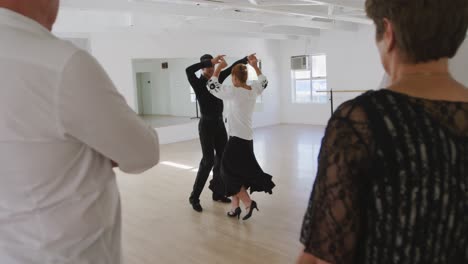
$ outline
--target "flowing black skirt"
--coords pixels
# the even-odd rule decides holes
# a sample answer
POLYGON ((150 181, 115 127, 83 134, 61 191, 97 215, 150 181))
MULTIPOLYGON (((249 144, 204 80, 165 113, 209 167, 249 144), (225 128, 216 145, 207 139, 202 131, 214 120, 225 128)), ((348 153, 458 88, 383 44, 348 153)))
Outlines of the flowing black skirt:
POLYGON ((250 193, 257 192, 264 192, 272 194, 272 190, 275 186, 272 180, 272 176, 263 172, 255 157, 253 145, 253 141, 246 140, 236 137, 230 137, 225 149, 221 163, 221 173, 222 183, 211 186, 216 192, 225 193, 227 197, 235 195, 240 192, 241 188, 244 187, 250 191, 250 193))

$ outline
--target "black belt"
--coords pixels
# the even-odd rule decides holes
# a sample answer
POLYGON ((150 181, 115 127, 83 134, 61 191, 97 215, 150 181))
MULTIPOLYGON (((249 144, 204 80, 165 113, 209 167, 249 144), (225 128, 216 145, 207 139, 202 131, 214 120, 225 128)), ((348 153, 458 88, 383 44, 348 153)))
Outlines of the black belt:
POLYGON ((202 115, 201 120, 216 121, 221 120, 221 121, 223 120, 223 116, 203 116, 202 115))

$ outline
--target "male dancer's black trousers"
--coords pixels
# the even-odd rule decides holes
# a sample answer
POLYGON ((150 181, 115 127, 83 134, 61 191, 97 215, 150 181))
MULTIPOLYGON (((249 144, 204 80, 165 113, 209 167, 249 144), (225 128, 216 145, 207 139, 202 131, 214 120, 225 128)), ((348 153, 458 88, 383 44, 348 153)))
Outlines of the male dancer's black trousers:
MULTIPOLYGON (((209 176, 211 170, 213 169, 213 178, 210 184, 210 190, 220 190, 219 186, 223 186, 222 180, 220 174, 221 159, 228 139, 224 122, 222 117, 202 117, 199 123, 199 133, 203 156, 199 166, 199 170, 193 187, 193 191, 190 197, 190 202, 199 202, 199 199, 209 176)), ((225 193, 213 193, 213 198, 216 199, 224 197, 225 193)))

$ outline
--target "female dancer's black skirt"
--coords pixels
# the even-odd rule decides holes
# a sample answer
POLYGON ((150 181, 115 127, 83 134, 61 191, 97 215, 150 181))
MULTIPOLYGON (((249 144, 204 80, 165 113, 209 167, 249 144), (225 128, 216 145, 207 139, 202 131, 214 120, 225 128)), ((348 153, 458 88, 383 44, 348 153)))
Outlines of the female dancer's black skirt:
POLYGON ((239 193, 243 185, 246 189, 250 189, 250 193, 257 192, 264 192, 272 194, 272 190, 275 186, 272 180, 272 176, 263 172, 255 157, 253 145, 253 141, 246 140, 236 137, 230 137, 224 152, 221 163, 221 177, 224 183, 213 186, 220 193, 224 193, 229 197, 239 193))

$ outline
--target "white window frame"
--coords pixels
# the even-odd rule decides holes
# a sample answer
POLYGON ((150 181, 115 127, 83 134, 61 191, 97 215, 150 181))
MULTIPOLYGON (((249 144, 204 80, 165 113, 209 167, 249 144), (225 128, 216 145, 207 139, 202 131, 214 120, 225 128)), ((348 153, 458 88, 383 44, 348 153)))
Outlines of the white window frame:
POLYGON ((318 81, 325 80, 328 84, 328 71, 326 75, 327 76, 313 77, 313 67, 314 67, 312 58, 315 56, 325 56, 327 59, 327 55, 323 53, 318 53, 320 54, 316 54, 308 55, 310 62, 312 65, 309 70, 291 70, 292 90, 292 103, 297 104, 324 104, 328 103, 328 97, 328 93, 323 93, 325 94, 323 95, 327 97, 327 100, 321 102, 318 98, 321 96, 314 95, 313 84, 314 81, 318 81), (297 93, 296 90, 296 83, 299 79, 299 81, 301 80, 305 81, 310 80, 310 101, 304 102, 298 102, 296 98, 297 93), (310 78, 296 78, 295 72, 301 72, 299 71, 309 72, 310 74, 310 78))
MULTIPOLYGON (((192 86, 189 84, 190 100, 191 103, 196 103, 197 101, 196 95, 192 86)), ((197 78, 201 78, 200 77, 202 73, 202 70, 200 70, 195 73, 195 76, 196 74, 197 78)))
MULTIPOLYGON (((257 76, 255 71, 253 67, 249 65, 247 65, 247 66, 249 73, 248 75, 249 77, 248 81, 256 81, 258 80, 258 76, 257 76)), ((259 96, 258 96, 256 100, 257 105, 258 104, 262 104, 263 102, 263 94, 259 96)), ((261 65, 261 61, 259 61, 260 66, 261 65)))
POLYGON ((192 86, 189 86, 190 92, 190 99, 191 103, 196 103, 197 100, 196 95, 194 91, 192 86))

